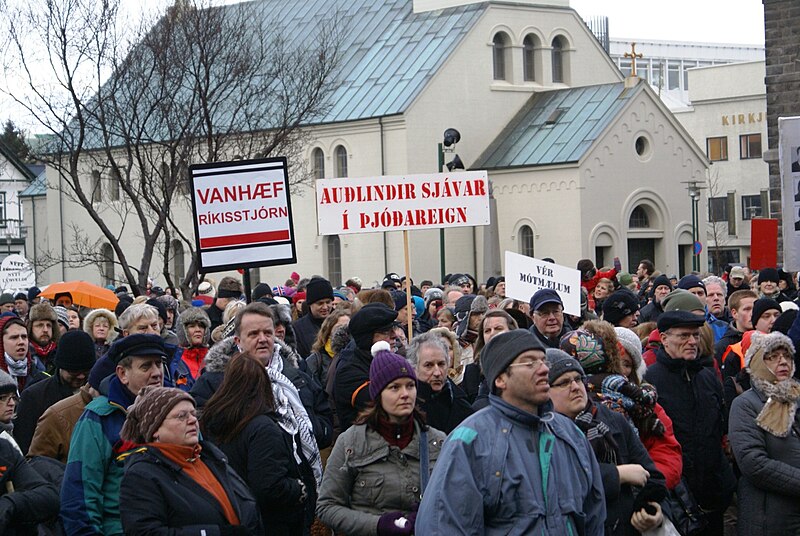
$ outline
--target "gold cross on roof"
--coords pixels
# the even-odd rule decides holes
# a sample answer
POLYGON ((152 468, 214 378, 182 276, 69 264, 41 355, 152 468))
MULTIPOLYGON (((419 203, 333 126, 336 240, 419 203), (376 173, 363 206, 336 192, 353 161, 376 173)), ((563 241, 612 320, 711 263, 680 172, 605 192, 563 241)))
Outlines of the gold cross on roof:
POLYGON ((635 77, 637 76, 636 67, 636 59, 644 58, 642 53, 637 54, 635 48, 637 43, 633 42, 631 44, 631 53, 626 52, 623 56, 625 58, 631 58, 632 62, 631 67, 631 76, 635 77))

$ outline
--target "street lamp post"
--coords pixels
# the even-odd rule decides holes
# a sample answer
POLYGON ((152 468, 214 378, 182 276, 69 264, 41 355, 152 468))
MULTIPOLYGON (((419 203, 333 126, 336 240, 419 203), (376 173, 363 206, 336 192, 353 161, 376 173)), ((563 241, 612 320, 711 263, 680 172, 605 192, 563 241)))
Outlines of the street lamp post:
MULTIPOLYGON (((446 165, 449 172, 455 169, 464 169, 463 163, 456 153, 452 161, 445 164, 445 153, 454 153, 456 144, 460 141, 460 132, 453 128, 447 128, 443 135, 443 142, 438 144, 438 166, 439 174, 443 172, 446 165)), ((443 283, 446 274, 445 261, 445 237, 444 226, 440 230, 440 264, 441 280, 443 283)))
POLYGON ((691 201, 692 215, 692 244, 691 248, 692 258, 692 270, 696 272, 700 271, 700 258, 696 248, 699 241, 699 202, 701 195, 701 190, 707 187, 701 186, 698 181, 685 181, 691 201))

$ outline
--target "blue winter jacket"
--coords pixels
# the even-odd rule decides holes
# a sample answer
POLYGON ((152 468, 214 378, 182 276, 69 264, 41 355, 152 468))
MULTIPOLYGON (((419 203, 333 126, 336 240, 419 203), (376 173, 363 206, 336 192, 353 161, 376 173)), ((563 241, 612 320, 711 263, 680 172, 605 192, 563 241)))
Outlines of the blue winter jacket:
POLYGON ((469 417, 450 434, 443 447, 420 506, 416 522, 416 533, 428 535, 578 535, 603 536, 606 513, 600 470, 594 454, 586 438, 570 420, 553 412, 550 402, 540 408, 539 415, 533 415, 511 405, 494 395, 490 395, 488 407, 469 417))

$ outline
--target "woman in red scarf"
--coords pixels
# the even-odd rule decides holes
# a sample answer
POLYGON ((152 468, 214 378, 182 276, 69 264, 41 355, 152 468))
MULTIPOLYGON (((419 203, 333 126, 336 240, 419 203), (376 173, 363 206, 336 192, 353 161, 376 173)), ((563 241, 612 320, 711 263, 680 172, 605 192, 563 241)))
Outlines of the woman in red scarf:
POLYGON ((191 307, 182 312, 177 321, 177 336, 180 347, 176 352, 170 365, 170 373, 174 386, 188 392, 202 372, 204 365, 204 360, 209 348, 208 343, 210 339, 210 320, 203 308, 191 307))

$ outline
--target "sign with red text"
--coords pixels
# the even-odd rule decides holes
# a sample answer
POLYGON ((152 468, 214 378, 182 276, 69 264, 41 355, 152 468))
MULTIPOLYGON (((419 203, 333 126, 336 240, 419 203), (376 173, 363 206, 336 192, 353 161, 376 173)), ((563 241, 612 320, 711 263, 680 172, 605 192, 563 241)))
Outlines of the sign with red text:
POLYGON ((576 316, 580 316, 581 279, 579 270, 555 264, 512 252, 505 251, 505 264, 506 296, 529 303, 531 298, 539 289, 551 289, 557 292, 562 301, 565 313, 576 316))
POLYGON ((405 230, 434 229, 453 227, 486 225, 490 223, 489 209, 488 180, 486 171, 468 171, 464 172, 356 178, 320 179, 316 181, 317 214, 319 235, 328 235, 405 230))
POLYGON ((286 158, 276 158, 194 165, 190 167, 191 198, 194 214, 195 235, 201 273, 295 263, 296 257, 286 158))

